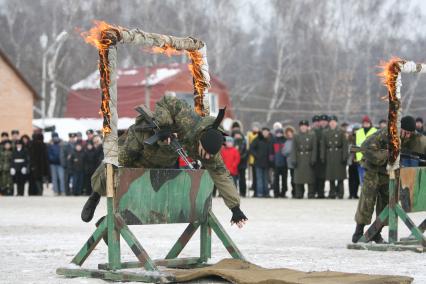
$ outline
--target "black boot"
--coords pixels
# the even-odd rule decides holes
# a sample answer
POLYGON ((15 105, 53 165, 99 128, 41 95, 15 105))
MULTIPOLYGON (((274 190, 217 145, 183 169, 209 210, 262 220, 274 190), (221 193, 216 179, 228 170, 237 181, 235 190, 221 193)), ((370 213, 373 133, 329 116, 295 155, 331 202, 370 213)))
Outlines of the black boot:
POLYGON ((353 243, 357 243, 359 239, 363 236, 364 232, 364 226, 366 225, 362 224, 357 224, 356 227, 356 229, 352 237, 352 241, 353 243))
POLYGON ((371 240, 375 242, 377 244, 381 244, 385 243, 384 240, 381 235, 381 228, 371 240))
POLYGON ((100 196, 101 197, 97 192, 93 192, 88 199, 85 204, 82 210, 81 215, 81 219, 85 222, 90 222, 92 219, 94 215, 95 210, 100 200, 100 196))

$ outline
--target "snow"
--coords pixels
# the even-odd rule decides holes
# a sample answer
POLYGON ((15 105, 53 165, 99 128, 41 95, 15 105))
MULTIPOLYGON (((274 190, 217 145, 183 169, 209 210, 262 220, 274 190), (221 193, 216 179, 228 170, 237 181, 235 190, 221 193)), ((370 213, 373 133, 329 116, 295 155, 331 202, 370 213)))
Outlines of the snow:
POLYGON ((148 76, 148 80, 143 80, 140 85, 145 85, 148 81, 148 85, 153 86, 151 85, 155 85, 162 81, 166 79, 174 76, 181 71, 179 70, 181 69, 163 68, 160 68, 156 69, 155 73, 153 73, 148 76))
MULTIPOLYGON (((345 249, 355 227, 353 219, 357 204, 356 200, 340 200, 242 199, 242 208, 249 218, 248 224, 241 230, 229 225, 230 213, 220 198, 214 198, 213 205, 215 214, 249 261, 262 266, 271 268, 284 267, 306 271, 322 271, 329 270, 377 274, 404 275, 414 277, 417 284, 426 283, 426 272, 424 268, 424 259, 425 255, 411 252, 380 252, 351 250, 345 249)), ((0 197, 0 258, 1 283, 89 283, 107 283, 96 279, 74 278, 64 278, 55 274, 56 267, 69 267, 70 261, 94 230, 94 222, 106 212, 106 200, 102 198, 94 219, 89 225, 80 221, 80 211, 86 199, 85 197, 55 197, 47 190, 49 196, 39 197, 0 197)), ((175 225, 131 226, 132 230, 153 258, 160 258, 164 256, 185 227, 184 223, 175 225)), ((85 268, 96 268, 98 263, 107 262, 107 247, 101 242, 84 264, 85 268)), ((229 256, 217 238, 213 236, 212 245, 213 262, 229 256)), ((195 234, 194 238, 183 252, 182 256, 196 256, 199 251, 199 234, 195 234)), ((137 260, 124 242, 121 245, 124 261, 137 260)), ((425 218, 425 213, 411 214, 417 224, 425 218)), ((401 236, 408 236, 408 231, 400 221, 401 236)))
POLYGON ((71 90, 77 91, 75 90, 90 89, 96 89, 100 88, 100 75, 98 70, 97 70, 93 72, 88 76, 84 79, 76 83, 71 86, 71 90))
MULTIPOLYGON (((56 130, 54 131, 58 133, 60 138, 64 140, 68 140, 68 133, 76 132, 80 131, 83 135, 83 138, 86 139, 86 130, 91 129, 95 130, 100 130, 102 127, 103 119, 85 118, 78 119, 74 118, 46 118, 44 121, 44 127, 43 126, 43 119, 33 119, 33 126, 40 128, 51 126, 56 125, 56 130)), ((135 122, 135 118, 130 118, 123 117, 118 119, 118 129, 126 129, 135 122)), ((44 138, 45 142, 50 141, 51 137, 51 133, 49 132, 44 133, 44 138)))

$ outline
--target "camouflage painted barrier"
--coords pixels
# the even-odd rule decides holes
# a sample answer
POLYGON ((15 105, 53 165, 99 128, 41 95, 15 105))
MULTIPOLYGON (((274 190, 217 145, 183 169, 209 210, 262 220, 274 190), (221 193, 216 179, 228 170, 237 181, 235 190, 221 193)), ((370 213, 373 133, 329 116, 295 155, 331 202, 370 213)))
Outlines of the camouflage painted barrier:
POLYGON ((148 282, 172 282, 176 280, 173 274, 158 270, 158 266, 164 266, 172 268, 188 268, 205 266, 211 256, 211 230, 215 232, 233 258, 238 259, 244 259, 242 254, 211 211, 213 182, 207 171, 199 170, 156 169, 130 168, 118 168, 114 172, 116 183, 114 187, 114 197, 107 200, 107 217, 102 221, 71 262, 76 265, 81 266, 103 237, 107 236, 108 254, 108 263, 99 264, 97 269, 71 268, 58 268, 56 273, 69 277, 91 277, 112 280, 122 281, 126 280, 148 282), (189 223, 184 231, 164 259, 156 260, 151 259, 149 254, 127 226, 132 225, 171 224, 173 223, 189 223), (200 253, 199 257, 178 258, 180 253, 198 229, 200 227, 200 253), (138 260, 131 262, 121 262, 120 235, 128 245, 138 260), (136 272, 118 271, 119 269, 144 268, 144 270, 136 272))
POLYGON ((405 212, 415 212, 426 211, 426 168, 422 167, 409 167, 400 169, 400 199, 401 205, 405 212))

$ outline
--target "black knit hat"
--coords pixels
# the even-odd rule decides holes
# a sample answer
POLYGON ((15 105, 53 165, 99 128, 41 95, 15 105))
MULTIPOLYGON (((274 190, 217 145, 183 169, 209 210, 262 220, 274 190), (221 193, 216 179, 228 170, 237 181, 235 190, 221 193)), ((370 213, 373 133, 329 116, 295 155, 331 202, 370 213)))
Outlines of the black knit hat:
POLYGON ((416 128, 416 124, 415 119, 411 116, 404 116, 401 120, 401 129, 406 130, 404 131, 414 132, 416 128))
POLYGON ((300 126, 304 125, 309 126, 309 121, 307 120, 302 120, 299 122, 299 126, 300 126))
POLYGON ((416 122, 421 122, 423 125, 423 118, 421 117, 417 117, 416 120, 416 122))
POLYGON ((316 122, 320 121, 320 116, 318 115, 314 115, 312 118, 312 122, 316 122))

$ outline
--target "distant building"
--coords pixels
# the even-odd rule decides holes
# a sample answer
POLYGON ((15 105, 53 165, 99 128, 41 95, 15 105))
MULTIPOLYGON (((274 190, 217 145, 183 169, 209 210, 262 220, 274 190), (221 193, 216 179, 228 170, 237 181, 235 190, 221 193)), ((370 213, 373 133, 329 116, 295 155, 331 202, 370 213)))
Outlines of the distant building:
MULTIPOLYGON (((172 95, 185 100, 193 106, 193 82, 192 75, 186 64, 171 64, 167 65, 161 65, 147 68, 143 67, 120 69, 117 70, 118 78, 118 117, 137 117, 137 112, 133 109, 140 104, 145 104, 145 91, 148 90, 150 104, 150 108, 154 109, 155 103, 165 95, 172 95)), ((81 118, 100 118, 99 112, 101 99, 99 84, 99 72, 95 71, 83 80, 73 85, 69 94, 67 105, 64 117, 81 118)), ((220 107, 227 106, 226 117, 233 117, 231 103, 228 92, 225 85, 216 77, 211 74, 211 86, 209 96, 211 115, 216 115, 220 107)))
POLYGON ((6 131, 10 133, 11 130, 16 129, 20 130, 21 134, 27 134, 31 135, 32 131, 33 108, 34 104, 39 98, 35 91, 11 61, 7 57, 0 49, 0 118, 0 131, 6 131))

